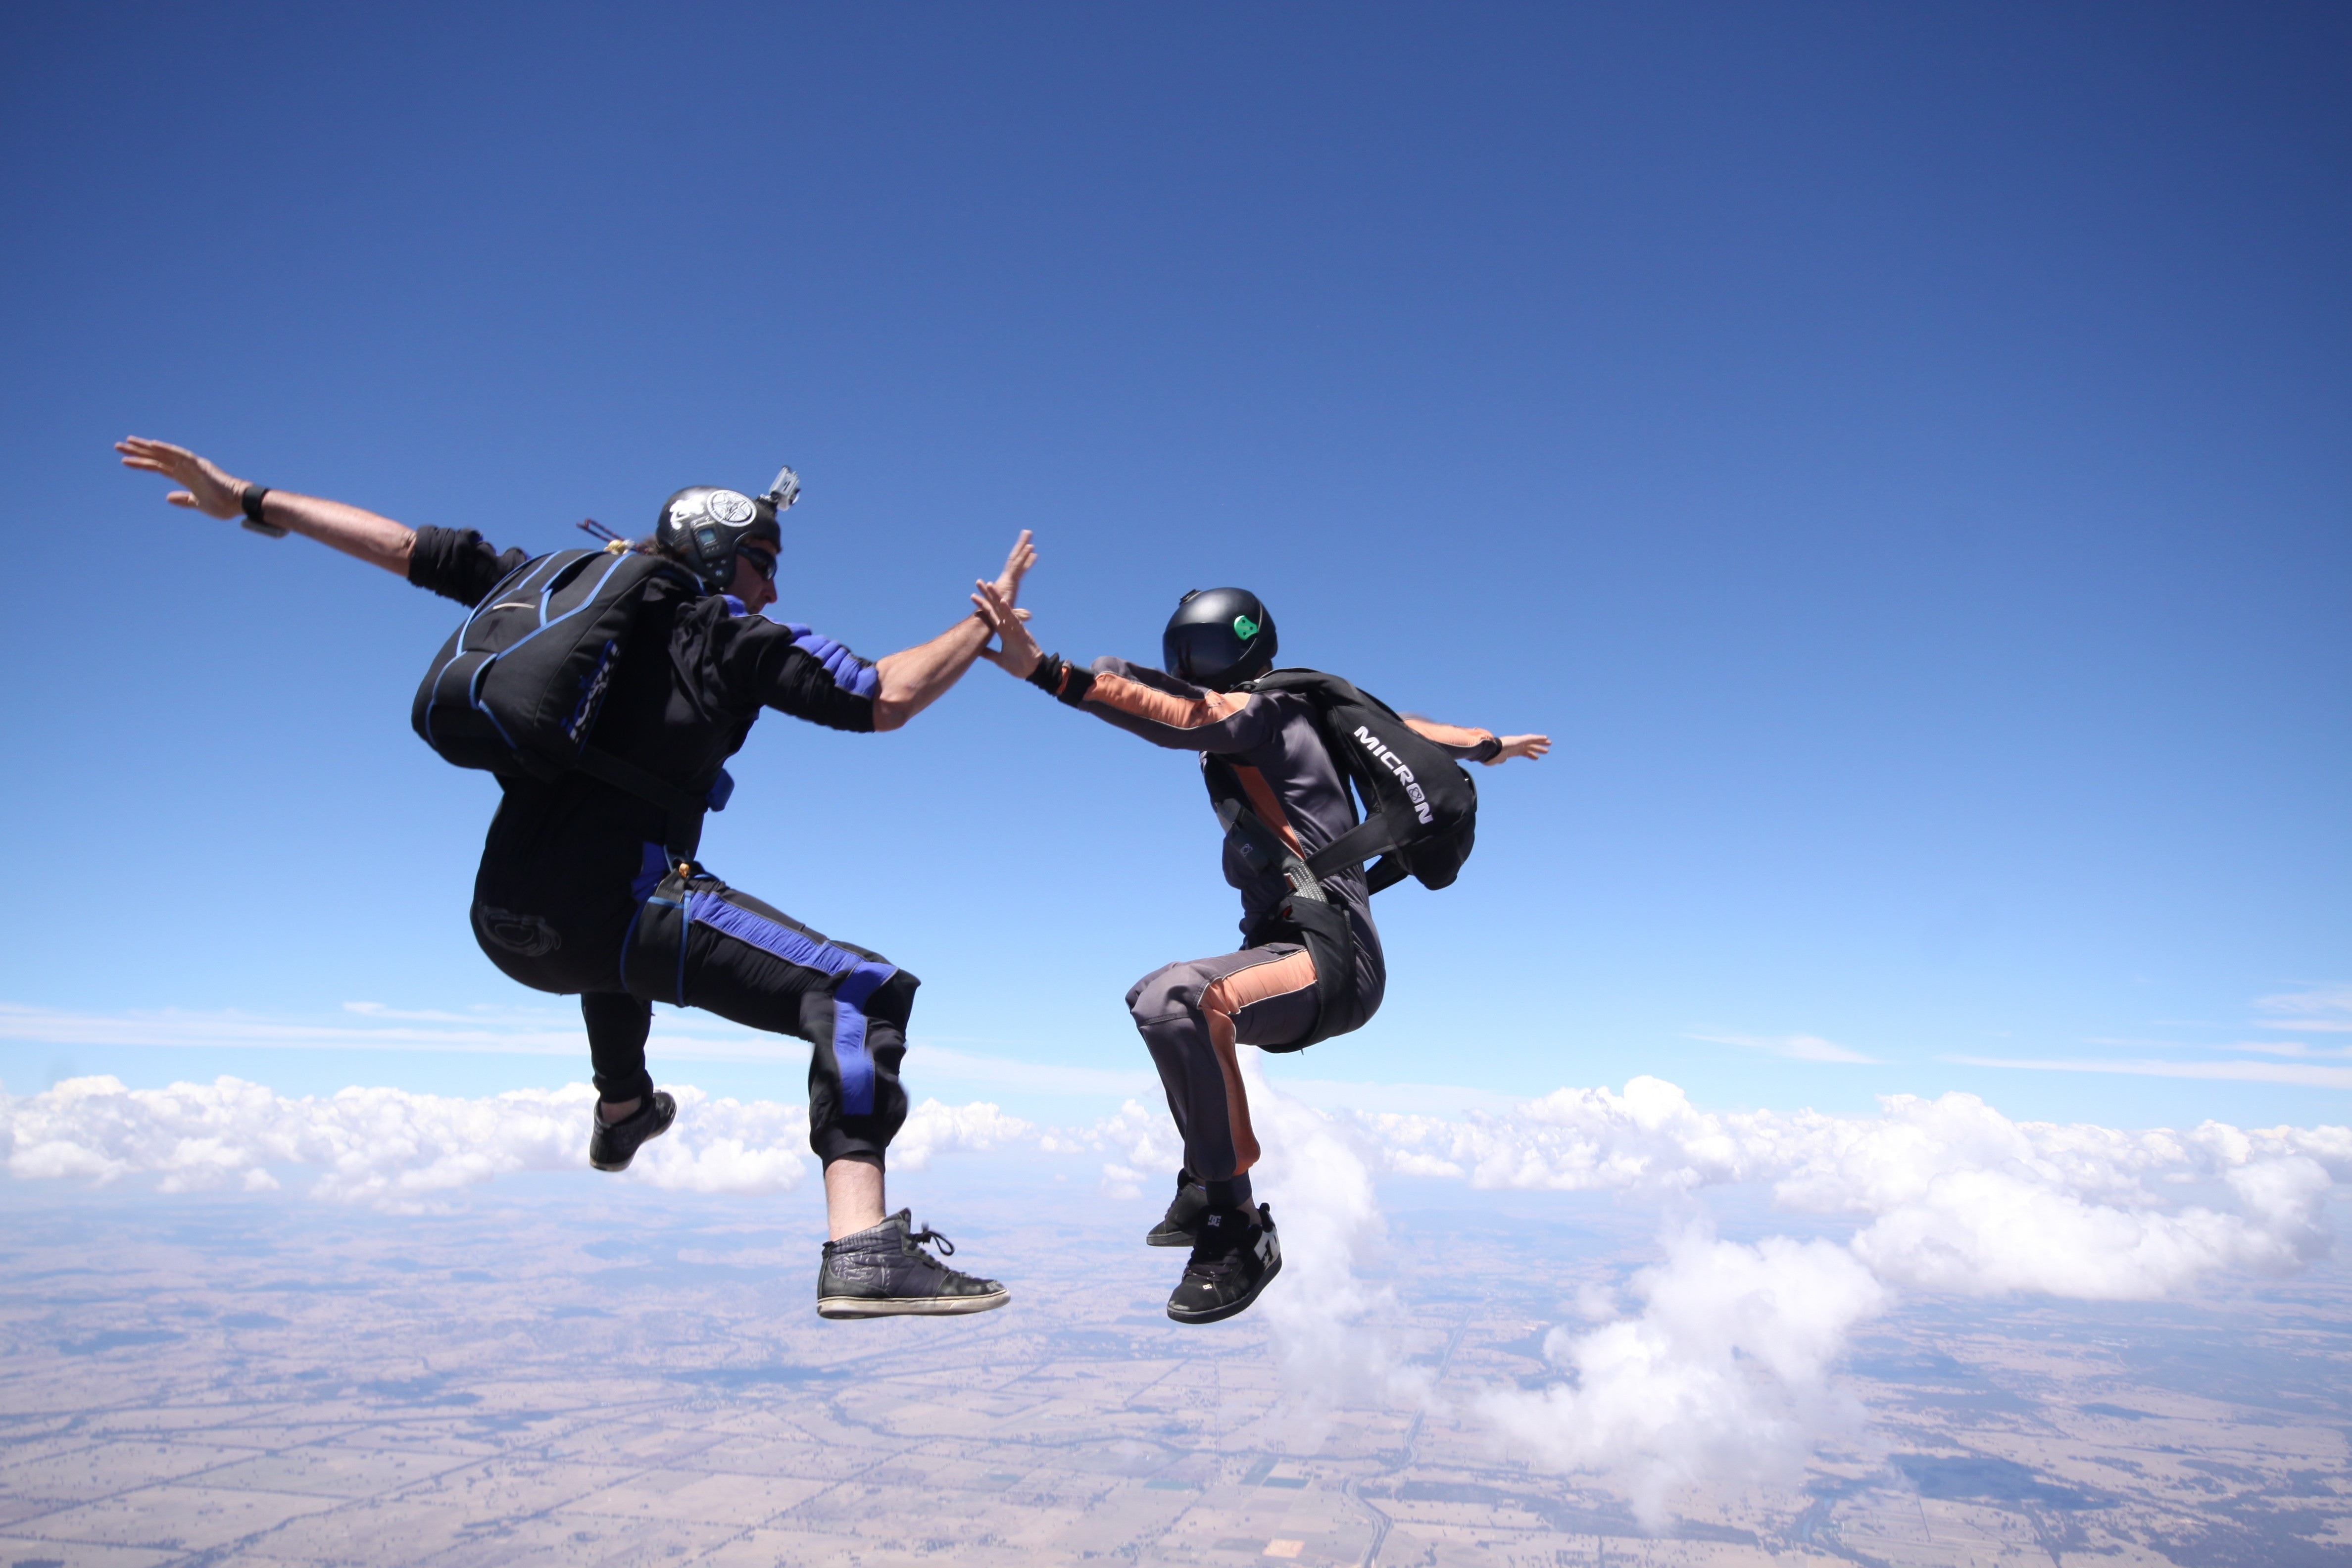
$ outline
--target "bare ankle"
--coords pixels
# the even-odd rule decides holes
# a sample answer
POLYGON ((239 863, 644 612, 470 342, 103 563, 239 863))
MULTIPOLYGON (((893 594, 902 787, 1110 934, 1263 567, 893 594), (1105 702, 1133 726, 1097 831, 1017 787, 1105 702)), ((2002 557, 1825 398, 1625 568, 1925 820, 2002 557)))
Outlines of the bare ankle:
POLYGON ((623 1101, 601 1101, 599 1108, 600 1118, 607 1124, 617 1122, 635 1113, 642 1104, 642 1096, 623 1101))

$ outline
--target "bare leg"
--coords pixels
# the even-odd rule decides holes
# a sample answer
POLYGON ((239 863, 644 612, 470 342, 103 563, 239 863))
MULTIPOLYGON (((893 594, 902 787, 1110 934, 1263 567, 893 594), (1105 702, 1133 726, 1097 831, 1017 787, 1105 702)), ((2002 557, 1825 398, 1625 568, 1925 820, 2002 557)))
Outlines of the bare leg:
POLYGON ((885 1217, 885 1183, 882 1166, 855 1158, 842 1158, 825 1166, 824 1175, 830 1237, 835 1241, 881 1224, 885 1217))

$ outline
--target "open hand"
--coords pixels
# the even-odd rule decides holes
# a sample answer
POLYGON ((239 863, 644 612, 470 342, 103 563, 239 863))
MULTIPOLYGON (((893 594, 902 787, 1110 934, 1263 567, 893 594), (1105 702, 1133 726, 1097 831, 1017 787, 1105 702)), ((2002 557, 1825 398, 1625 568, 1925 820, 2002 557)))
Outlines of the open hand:
POLYGON ((1497 765, 1515 757, 1525 757, 1530 760, 1539 759, 1549 752, 1551 743, 1548 736, 1538 734, 1499 737, 1500 748, 1493 757, 1485 760, 1485 765, 1497 765))
POLYGON ((1007 594, 997 584, 980 583, 971 599, 1000 641, 1000 647, 982 647, 979 655, 1015 676, 1024 679, 1034 671, 1045 656, 1025 625, 1029 613, 1013 607, 1007 594))
POLYGON ((124 467, 136 470, 159 473, 184 487, 166 496, 172 505, 198 510, 214 518, 227 519, 239 515, 246 482, 228 474, 215 464, 179 446, 133 436, 115 444, 124 467))
POLYGON ((1034 565, 1038 557, 1031 543, 1032 531, 1024 529, 1019 535, 994 585, 998 593, 1008 607, 1016 603, 1020 584, 1027 571, 1034 565))

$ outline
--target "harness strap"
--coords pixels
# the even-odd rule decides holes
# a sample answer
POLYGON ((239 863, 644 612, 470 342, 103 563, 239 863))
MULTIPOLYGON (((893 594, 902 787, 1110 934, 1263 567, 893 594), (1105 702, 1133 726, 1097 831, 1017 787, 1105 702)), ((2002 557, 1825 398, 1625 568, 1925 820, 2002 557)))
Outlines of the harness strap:
POLYGON ((1348 911, 1328 900, 1309 862, 1300 859, 1271 827, 1235 795, 1222 795, 1216 798, 1217 816, 1248 864, 1258 869, 1279 868, 1291 883, 1291 895, 1265 915, 1244 938, 1245 945, 1256 946, 1274 942, 1294 942, 1307 949, 1315 964, 1318 1012, 1314 1027, 1300 1040, 1273 1049, 1296 1050, 1360 1026, 1365 1020, 1352 996, 1356 943, 1348 911))
POLYGON ((1318 879, 1391 853, 1399 848, 1398 838, 1385 813, 1368 818, 1322 848, 1306 862, 1307 868, 1318 879))
POLYGON ((1315 902, 1328 901, 1308 862, 1302 861, 1269 826, 1237 797, 1228 796, 1216 801, 1216 813, 1230 839, 1237 843, 1244 860, 1257 870, 1279 869, 1290 882, 1294 897, 1315 902))

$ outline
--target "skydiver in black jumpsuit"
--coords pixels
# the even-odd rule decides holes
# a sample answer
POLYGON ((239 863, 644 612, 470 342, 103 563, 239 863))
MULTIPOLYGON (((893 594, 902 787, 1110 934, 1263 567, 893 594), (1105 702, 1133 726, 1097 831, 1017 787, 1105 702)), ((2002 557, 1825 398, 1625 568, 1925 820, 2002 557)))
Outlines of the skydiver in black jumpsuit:
MULTIPOLYGON (((644 1061, 653 1001, 705 1008, 739 1024, 808 1039, 810 1145, 824 1164, 830 1232, 819 1274, 819 1311, 830 1317, 966 1313, 1005 1304, 1003 1286, 946 1268, 920 1246, 939 1237, 884 1211, 883 1153, 908 1111, 898 1077, 917 978, 870 950, 833 941, 675 856, 675 826, 659 806, 576 772, 551 784, 508 774, 478 872, 471 923, 482 951, 509 976, 539 991, 580 994, 599 1096, 589 1155, 598 1170, 624 1170, 642 1143, 667 1131, 677 1111, 673 1097, 655 1089, 644 1061)), ((871 663, 805 626, 767 621, 781 537, 774 499, 698 486, 672 496, 645 548, 688 563, 702 584, 657 579, 650 585, 593 736, 598 747, 698 799, 709 791, 763 707, 847 731, 896 730, 956 682, 991 637, 986 616, 969 616, 929 642, 871 663), (690 558, 690 535, 715 528, 716 565, 690 558)), ((470 607, 526 560, 521 550, 497 551, 473 531, 412 529, 354 506, 247 484, 184 448, 132 437, 117 445, 126 468, 163 474, 184 487, 167 499, 224 520, 242 514, 261 532, 299 532, 470 607)), ((1024 531, 990 591, 1008 604, 1035 557, 1024 531)))

